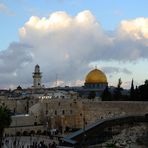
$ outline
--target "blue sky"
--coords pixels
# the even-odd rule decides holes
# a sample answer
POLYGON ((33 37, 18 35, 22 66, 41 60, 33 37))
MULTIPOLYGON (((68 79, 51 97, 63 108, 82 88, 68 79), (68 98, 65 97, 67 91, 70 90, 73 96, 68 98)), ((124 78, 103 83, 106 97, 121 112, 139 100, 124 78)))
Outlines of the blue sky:
MULTIPOLYGON (((92 13, 90 14, 95 17, 97 22, 98 22, 105 33, 111 31, 111 34, 117 30, 121 24, 121 21, 125 20, 128 21, 134 20, 138 18, 147 18, 148 12, 147 5, 148 7, 148 0, 120 0, 122 1, 116 0, 57 0, 36 0, 38 1, 32 0, 0 0, 0 44, 0 49, 1 53, 0 54, 4 51, 6 51, 6 56, 10 45, 15 42, 19 44, 23 42, 24 44, 24 38, 22 41, 19 31, 32 16, 36 16, 40 18, 44 17, 48 18, 52 14, 59 11, 63 11, 71 17, 75 17, 78 13, 88 10, 92 13)), ((129 58, 129 60, 125 58, 117 59, 112 56, 109 61, 105 58, 100 60, 89 61, 86 65, 96 65, 99 67, 104 68, 107 72, 106 67, 111 67, 116 71, 112 72, 106 73, 110 80, 110 84, 114 85, 117 81, 118 77, 122 77, 123 81, 125 81, 125 88, 127 82, 129 87, 129 82, 133 77, 135 80, 137 85, 142 83, 147 76, 148 71, 145 71, 145 68, 148 63, 147 60, 147 51, 145 51, 147 47, 146 43, 142 44, 143 42, 147 42, 147 38, 145 36, 144 40, 138 40, 138 45, 133 49, 137 49, 139 46, 143 48, 143 52, 142 52, 135 50, 134 51, 136 54, 140 52, 139 57, 134 58, 134 60, 129 58), (113 68, 112 66, 117 67, 113 68)), ((16 85, 20 83, 27 83, 30 79, 26 80, 23 77, 24 81, 18 81, 16 80, 11 82, 10 81, 11 85, 16 85)), ((20 73, 17 66, 15 69, 11 71, 14 76, 14 74, 18 75, 20 73)), ((75 80, 79 78, 83 79, 82 75, 76 73, 77 77, 72 78, 75 80)), ((5 86, 5 80, 3 82, 3 86, 0 87, 6 86, 9 84, 8 81, 5 86)), ((88 69, 85 69, 81 74, 85 74, 88 69)), ((32 66, 39 60, 36 60, 32 62, 32 66)), ((124 44, 122 39, 121 47, 124 44)), ((29 43, 25 41, 25 44, 30 44, 29 43)), ((134 39, 132 45, 132 47, 134 43, 134 39)), ((22 67, 19 69, 22 70, 22 67)))

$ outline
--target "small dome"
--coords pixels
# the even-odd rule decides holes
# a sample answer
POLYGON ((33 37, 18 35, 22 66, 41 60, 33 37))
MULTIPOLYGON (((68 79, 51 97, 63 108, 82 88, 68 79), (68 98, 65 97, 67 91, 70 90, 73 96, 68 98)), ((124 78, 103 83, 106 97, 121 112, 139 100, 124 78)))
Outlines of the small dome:
POLYGON ((17 88, 17 90, 22 90, 21 86, 19 85, 17 88))
POLYGON ((91 71, 87 74, 87 75, 85 79, 85 83, 87 84, 91 84, 94 83, 92 84, 97 83, 107 83, 107 79, 105 74, 100 70, 96 69, 95 69, 91 71))

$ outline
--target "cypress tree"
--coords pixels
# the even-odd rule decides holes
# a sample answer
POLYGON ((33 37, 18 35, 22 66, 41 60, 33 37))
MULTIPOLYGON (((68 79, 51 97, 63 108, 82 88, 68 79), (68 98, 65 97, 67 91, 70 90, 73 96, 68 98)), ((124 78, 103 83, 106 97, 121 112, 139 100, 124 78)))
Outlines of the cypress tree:
POLYGON ((133 79, 132 79, 130 92, 130 97, 131 101, 132 101, 136 100, 135 96, 134 83, 133 79))

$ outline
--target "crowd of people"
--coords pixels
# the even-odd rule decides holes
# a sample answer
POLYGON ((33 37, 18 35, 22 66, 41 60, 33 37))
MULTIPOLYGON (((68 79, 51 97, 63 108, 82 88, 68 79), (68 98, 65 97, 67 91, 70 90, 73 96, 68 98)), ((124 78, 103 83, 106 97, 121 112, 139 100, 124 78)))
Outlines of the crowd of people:
POLYGON ((26 139, 21 138, 23 139, 14 139, 14 136, 13 138, 9 137, 11 138, 4 139, 2 144, 2 148, 57 148, 57 142, 54 141, 49 139, 47 142, 47 139, 45 143, 44 140, 34 140, 33 138, 31 142, 29 138, 28 140, 26 139))

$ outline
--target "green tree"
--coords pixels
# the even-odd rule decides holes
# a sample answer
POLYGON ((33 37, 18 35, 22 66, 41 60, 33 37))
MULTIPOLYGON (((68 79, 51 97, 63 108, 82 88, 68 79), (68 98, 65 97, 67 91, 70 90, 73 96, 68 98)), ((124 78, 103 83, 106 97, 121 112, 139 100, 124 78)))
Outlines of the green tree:
POLYGON ((134 101, 138 98, 134 98, 137 97, 135 95, 134 82, 132 78, 130 93, 130 100, 132 101, 134 101))
POLYGON ((141 101, 148 101, 148 80, 145 80, 145 84, 139 86, 138 90, 139 94, 139 97, 141 101))
POLYGON ((112 96, 108 88, 108 87, 107 85, 101 96, 102 97, 102 101, 111 101, 112 100, 112 96))
POLYGON ((121 87, 122 82, 120 77, 118 80, 117 88, 115 88, 114 93, 114 100, 118 101, 121 100, 122 100, 122 95, 121 91, 123 90, 121 87))
POLYGON ((0 148, 2 147, 2 140, 5 127, 6 128, 10 126, 8 125, 10 125, 12 120, 11 119, 11 114, 9 109, 5 106, 0 106, 0 148))
POLYGON ((140 96, 139 98, 140 93, 139 95, 139 90, 138 86, 136 86, 135 91, 135 99, 136 97, 135 101, 140 101, 140 96))

